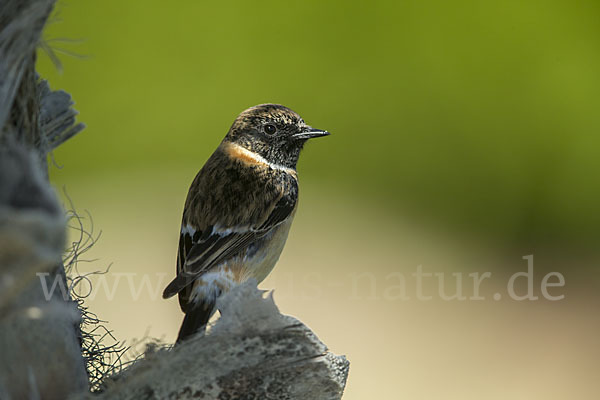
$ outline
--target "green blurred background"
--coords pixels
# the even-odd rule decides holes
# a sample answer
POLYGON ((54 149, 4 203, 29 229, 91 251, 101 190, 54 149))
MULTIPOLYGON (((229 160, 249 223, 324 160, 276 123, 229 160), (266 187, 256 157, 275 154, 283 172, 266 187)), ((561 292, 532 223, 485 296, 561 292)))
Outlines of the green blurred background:
MULTIPOLYGON (((298 216, 279 266, 263 286, 274 289, 282 312, 298 315, 335 351, 349 355, 352 369, 345 398, 397 398, 403 393, 415 398, 556 398, 589 396, 600 348, 587 334, 600 328, 597 312, 600 143, 600 3, 595 0, 559 1, 316 1, 140 2, 72 0, 62 1, 44 37, 62 61, 62 74, 42 51, 39 55, 39 72, 55 87, 71 92, 87 130, 55 151, 51 179, 61 192, 64 186, 78 209, 89 209, 104 237, 91 252, 97 259, 94 270, 113 262, 112 272, 151 273, 173 275, 179 220, 188 185, 241 110, 266 101, 285 104, 298 112, 313 126, 329 130, 334 135, 308 145, 299 163, 302 199, 298 216), (525 254, 534 254, 541 270, 557 270, 565 275, 567 296, 562 302, 404 302, 357 296, 352 276, 366 270, 375 275, 381 293, 391 272, 411 273, 418 264, 431 271, 492 271, 501 276, 525 269, 525 254), (553 349, 553 364, 543 349, 553 349)), ((132 301, 126 288, 117 290, 118 305, 111 299, 95 299, 100 314, 123 340, 142 335, 151 326, 150 334, 173 340, 181 317, 175 304, 150 297, 144 301, 132 301)), ((505 285, 499 277, 493 285, 505 285)))

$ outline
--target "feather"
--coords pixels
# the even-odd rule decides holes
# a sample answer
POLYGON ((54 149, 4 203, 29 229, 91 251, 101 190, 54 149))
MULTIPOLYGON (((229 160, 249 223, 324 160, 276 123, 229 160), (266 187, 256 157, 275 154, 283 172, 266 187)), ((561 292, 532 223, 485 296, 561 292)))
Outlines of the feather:
MULTIPOLYGON (((212 225, 201 232, 186 225, 182 227, 179 244, 178 261, 178 275, 167 287, 163 293, 163 298, 168 298, 180 292, 200 276, 212 268, 237 255, 285 221, 292 215, 296 205, 296 200, 295 192, 289 195, 281 195, 274 205, 268 208, 271 212, 265 220, 256 226, 248 228, 236 227, 225 230, 217 230, 212 225)), ((185 296, 184 304, 189 296, 185 296)))

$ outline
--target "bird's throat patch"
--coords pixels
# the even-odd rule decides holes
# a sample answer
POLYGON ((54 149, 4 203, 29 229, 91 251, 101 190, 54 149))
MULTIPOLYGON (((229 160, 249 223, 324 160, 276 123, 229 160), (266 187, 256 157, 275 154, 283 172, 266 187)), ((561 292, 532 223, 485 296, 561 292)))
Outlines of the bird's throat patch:
POLYGON ((292 169, 281 165, 272 163, 268 161, 263 157, 252 151, 247 149, 242 146, 232 142, 226 142, 223 146, 224 152, 231 158, 247 165, 256 166, 260 166, 273 169, 282 170, 295 176, 296 172, 292 169))

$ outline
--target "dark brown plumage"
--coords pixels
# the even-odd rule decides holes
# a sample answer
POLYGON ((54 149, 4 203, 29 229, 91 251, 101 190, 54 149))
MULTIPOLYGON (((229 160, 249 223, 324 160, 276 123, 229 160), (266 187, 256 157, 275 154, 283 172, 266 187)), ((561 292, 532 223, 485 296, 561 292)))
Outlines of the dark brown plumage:
POLYGON ((178 336, 179 341, 204 328, 213 313, 217 297, 224 291, 250 278, 262 281, 274 266, 284 246, 297 205, 298 189, 296 166, 300 152, 306 140, 314 137, 325 136, 328 132, 311 128, 293 111, 281 105, 263 104, 246 110, 238 116, 224 139, 197 175, 190 188, 184 210, 177 262, 177 276, 165 289, 163 297, 168 298, 178 293, 181 308, 186 315, 178 336))

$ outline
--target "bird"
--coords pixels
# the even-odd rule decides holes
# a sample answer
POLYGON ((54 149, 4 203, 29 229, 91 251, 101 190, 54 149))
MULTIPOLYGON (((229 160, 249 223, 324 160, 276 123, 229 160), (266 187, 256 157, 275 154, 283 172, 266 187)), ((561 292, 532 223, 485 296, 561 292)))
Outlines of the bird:
POLYGON ((205 331, 208 322, 215 312, 217 298, 237 285, 252 279, 259 283, 266 278, 277 262, 284 247, 298 204, 298 176, 296 168, 300 153, 308 140, 329 135, 329 131, 312 128, 295 112, 280 104, 261 104, 245 110, 236 118, 222 141, 197 174, 189 189, 183 212, 177 257, 176 276, 164 290, 162 297, 166 299, 178 294, 180 307, 185 315, 178 334, 177 344, 197 333, 205 331))

